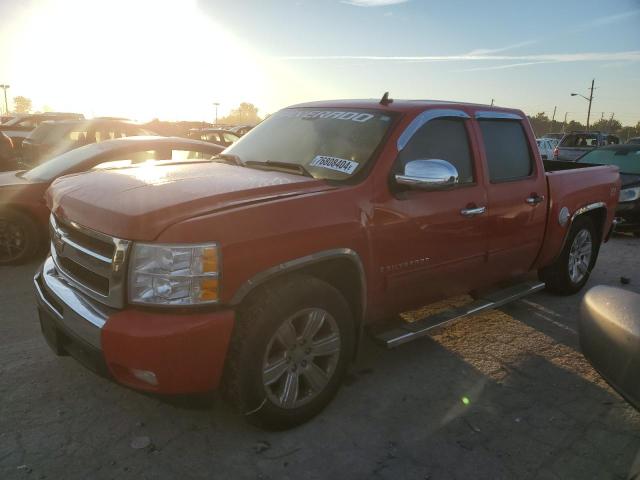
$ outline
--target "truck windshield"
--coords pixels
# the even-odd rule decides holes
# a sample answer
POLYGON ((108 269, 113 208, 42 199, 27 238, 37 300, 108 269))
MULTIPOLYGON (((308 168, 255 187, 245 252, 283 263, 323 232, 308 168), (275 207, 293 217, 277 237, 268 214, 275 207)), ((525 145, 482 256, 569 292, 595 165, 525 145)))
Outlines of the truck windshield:
POLYGON ((634 174, 640 174, 640 145, 628 145, 629 148, 603 149, 596 149, 580 158, 579 162, 584 163, 600 165, 614 165, 619 167, 621 173, 634 174))
POLYGON ((293 164, 300 165, 316 179, 345 180, 360 172, 370 160, 391 124, 392 117, 387 113, 375 110, 326 108, 322 109, 300 108, 283 109, 271 116, 244 136, 236 143, 226 149, 223 154, 235 155, 241 162, 251 164, 264 163, 266 167, 277 164, 293 164))

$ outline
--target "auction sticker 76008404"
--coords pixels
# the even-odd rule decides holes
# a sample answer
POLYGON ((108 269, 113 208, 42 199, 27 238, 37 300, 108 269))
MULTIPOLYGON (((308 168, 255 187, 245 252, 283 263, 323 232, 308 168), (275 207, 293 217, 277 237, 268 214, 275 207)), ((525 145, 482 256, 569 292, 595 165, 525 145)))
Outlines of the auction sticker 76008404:
POLYGON ((318 167, 332 170, 337 171, 348 174, 352 174, 356 169, 360 163, 349 160, 334 157, 318 155, 313 160, 310 164, 310 166, 318 167))

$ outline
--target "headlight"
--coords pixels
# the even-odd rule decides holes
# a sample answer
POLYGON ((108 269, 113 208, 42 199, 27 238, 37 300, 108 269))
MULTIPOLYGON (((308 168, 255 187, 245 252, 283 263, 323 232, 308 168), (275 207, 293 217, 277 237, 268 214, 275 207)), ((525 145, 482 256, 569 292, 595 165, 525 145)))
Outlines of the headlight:
POLYGON ((161 245, 134 243, 129 270, 129 301, 136 304, 184 306, 217 303, 219 299, 220 264, 218 244, 178 245, 161 245))
POLYGON ((619 202, 628 202, 636 200, 640 197, 640 187, 633 188, 621 189, 619 196, 619 202))

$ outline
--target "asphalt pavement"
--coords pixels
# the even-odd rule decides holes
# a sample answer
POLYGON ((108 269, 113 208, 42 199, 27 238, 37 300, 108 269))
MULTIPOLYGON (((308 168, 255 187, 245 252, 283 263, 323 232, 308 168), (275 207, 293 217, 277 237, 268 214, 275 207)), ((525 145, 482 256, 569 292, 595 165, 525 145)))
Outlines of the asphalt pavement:
MULTIPOLYGON (((368 340, 336 399, 319 417, 296 429, 276 433, 264 432, 247 424, 216 396, 159 398, 124 388, 89 372, 69 357, 55 357, 40 334, 31 283, 37 263, 19 267, 0 267, 0 479, 224 479, 237 478, 260 479, 471 479, 626 479, 640 472, 640 415, 611 390, 580 354, 577 339, 577 312, 582 293, 564 298, 541 292, 497 310, 459 321, 433 335, 388 352, 368 340)), ((619 236, 604 246, 588 286, 607 283, 640 293, 640 239, 619 236), (621 276, 631 279, 629 285, 620 285, 621 276)))

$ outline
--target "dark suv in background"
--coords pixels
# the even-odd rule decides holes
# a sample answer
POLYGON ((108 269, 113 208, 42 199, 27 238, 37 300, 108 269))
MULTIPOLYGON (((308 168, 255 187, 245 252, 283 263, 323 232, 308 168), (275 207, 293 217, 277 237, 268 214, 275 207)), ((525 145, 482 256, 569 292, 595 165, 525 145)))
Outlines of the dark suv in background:
POLYGON ((24 168, 31 168, 55 156, 78 147, 111 139, 145 135, 154 135, 154 133, 133 122, 114 118, 97 118, 89 120, 72 120, 52 122, 48 121, 43 123, 32 132, 23 142, 21 163, 24 168))
POLYGON ((594 131, 590 132, 572 132, 564 136, 554 151, 553 159, 563 161, 575 161, 586 153, 598 147, 609 145, 616 145, 620 143, 619 137, 603 132, 594 131))
POLYGON ((8 120, 4 123, 0 124, 0 130, 12 140, 14 148, 19 153, 22 141, 37 127, 44 121, 75 120, 84 119, 84 115, 78 113, 56 112, 47 112, 40 114, 19 114, 8 120))

